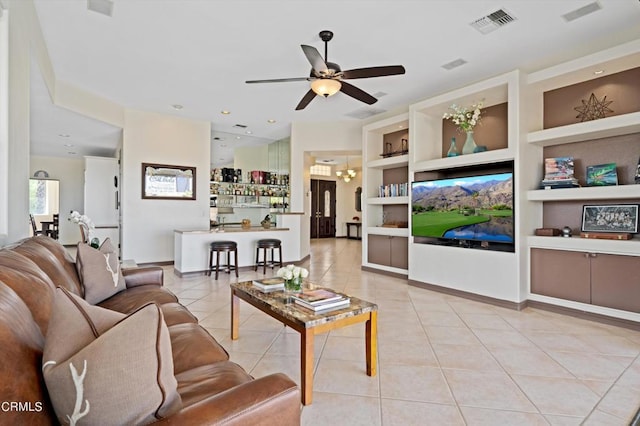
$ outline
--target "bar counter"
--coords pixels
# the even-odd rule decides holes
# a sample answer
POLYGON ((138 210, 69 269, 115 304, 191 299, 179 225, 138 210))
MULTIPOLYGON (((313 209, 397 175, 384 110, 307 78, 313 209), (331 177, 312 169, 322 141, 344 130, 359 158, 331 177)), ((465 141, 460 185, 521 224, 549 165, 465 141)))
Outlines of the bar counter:
POLYGON ((202 273, 208 271, 210 242, 227 240, 236 242, 238 247, 238 259, 239 267, 251 267, 255 264, 256 246, 258 240, 272 238, 282 240, 282 246, 283 264, 300 261, 302 257, 300 253, 300 216, 290 215, 281 215, 278 220, 280 227, 273 227, 266 229, 261 226, 253 226, 249 228, 243 228, 237 225, 226 225, 218 228, 197 230, 174 230, 174 272, 181 277, 185 274, 202 273))

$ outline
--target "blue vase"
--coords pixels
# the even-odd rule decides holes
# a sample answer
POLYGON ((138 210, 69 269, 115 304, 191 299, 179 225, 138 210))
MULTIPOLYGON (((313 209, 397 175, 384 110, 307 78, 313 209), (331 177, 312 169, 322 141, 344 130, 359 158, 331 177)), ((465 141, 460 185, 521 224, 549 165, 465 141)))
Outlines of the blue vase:
POLYGON ((447 153, 447 157, 452 157, 457 156, 459 155, 456 144, 456 140, 455 137, 452 137, 451 140, 451 144, 449 149, 447 153))

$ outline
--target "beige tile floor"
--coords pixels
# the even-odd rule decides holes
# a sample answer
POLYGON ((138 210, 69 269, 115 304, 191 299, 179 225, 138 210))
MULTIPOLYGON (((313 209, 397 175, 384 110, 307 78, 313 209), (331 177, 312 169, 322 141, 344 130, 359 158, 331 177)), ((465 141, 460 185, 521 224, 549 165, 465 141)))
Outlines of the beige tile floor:
MULTIPOLYGON (((313 404, 302 409, 303 425, 608 425, 627 425, 640 405, 640 332, 529 308, 519 312, 410 286, 404 280, 361 271, 361 246, 359 241, 342 239, 312 241, 310 261, 305 262, 312 281, 376 303, 379 307, 379 351, 378 376, 370 377, 365 374, 364 347, 364 326, 356 325, 319 336, 316 341, 313 404)), ((254 308, 241 301, 240 339, 230 340, 230 294, 228 284, 236 276, 223 274, 218 281, 202 276, 179 278, 166 266, 165 282, 194 313, 229 352, 232 359, 256 377, 282 371, 299 383, 299 335, 254 308)), ((263 274, 241 270, 239 280, 248 280, 263 274)))

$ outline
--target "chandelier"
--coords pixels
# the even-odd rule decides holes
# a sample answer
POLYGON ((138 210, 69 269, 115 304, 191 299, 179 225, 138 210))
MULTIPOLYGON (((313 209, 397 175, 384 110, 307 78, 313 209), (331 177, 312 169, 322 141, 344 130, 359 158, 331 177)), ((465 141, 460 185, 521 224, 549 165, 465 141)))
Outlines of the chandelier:
POLYGON ((351 179, 356 177, 356 173, 353 169, 349 168, 348 157, 347 158, 347 169, 345 170, 340 170, 336 171, 336 173, 337 177, 343 179, 346 183, 350 182, 351 179))

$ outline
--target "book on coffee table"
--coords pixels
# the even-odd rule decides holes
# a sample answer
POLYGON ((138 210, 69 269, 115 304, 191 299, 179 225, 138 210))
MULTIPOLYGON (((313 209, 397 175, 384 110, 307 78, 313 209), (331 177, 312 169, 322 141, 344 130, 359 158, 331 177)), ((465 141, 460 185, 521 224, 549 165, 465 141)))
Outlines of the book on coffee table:
POLYGON ((341 299, 323 303, 321 304, 312 305, 301 301, 301 300, 294 298, 294 303, 306 309, 308 309, 316 313, 340 308, 345 307, 350 305, 350 299, 345 297, 341 299))
POLYGON ((270 277, 272 278, 254 279, 252 282, 253 285, 261 290, 266 292, 271 291, 275 291, 284 289, 285 285, 284 284, 284 279, 280 277, 270 277))
POLYGON ((306 290, 292 296, 294 303, 316 312, 347 306, 350 304, 350 299, 342 294, 335 293, 329 290, 323 289, 317 289, 313 290, 306 290))
POLYGON ((340 300, 344 298, 344 296, 325 289, 315 289, 313 290, 305 290, 292 296, 294 299, 310 305, 318 305, 337 300, 340 300))

